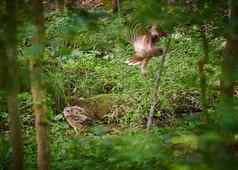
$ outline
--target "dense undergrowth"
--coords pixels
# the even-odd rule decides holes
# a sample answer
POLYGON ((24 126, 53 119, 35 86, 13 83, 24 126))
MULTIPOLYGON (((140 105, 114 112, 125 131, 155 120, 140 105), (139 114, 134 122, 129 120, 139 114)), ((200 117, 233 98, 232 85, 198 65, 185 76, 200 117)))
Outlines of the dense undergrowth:
MULTIPOLYGON (((89 170, 93 169, 104 170, 111 169, 115 170, 144 169, 149 170, 154 169, 199 170, 222 169, 229 167, 234 168, 237 163, 234 159, 236 154, 229 150, 235 144, 235 140, 226 141, 222 136, 223 134, 215 133, 216 125, 212 119, 210 123, 211 128, 201 122, 199 118, 201 111, 199 79, 197 62, 203 53, 199 36, 195 27, 188 32, 178 30, 172 34, 171 48, 166 60, 166 68, 162 80, 160 100, 160 104, 157 108, 155 127, 150 132, 144 129, 145 120, 149 110, 152 90, 155 80, 155 75, 159 60, 158 58, 153 58, 149 66, 149 74, 147 80, 141 76, 137 67, 128 66, 125 62, 133 53, 133 49, 126 39, 126 32, 128 28, 126 17, 120 17, 103 16, 93 27, 83 25, 80 17, 73 13, 53 13, 48 16, 47 25, 47 39, 45 57, 43 61, 45 81, 45 87, 47 88, 50 126, 51 164, 53 170, 71 170, 76 169, 89 170), (126 95, 133 99, 135 107, 133 111, 129 112, 112 124, 99 122, 88 128, 86 133, 77 136, 63 118, 62 109, 69 104, 70 98, 74 96, 86 98, 102 94, 107 94, 126 95)), ((31 48, 22 44, 30 39, 29 30, 31 30, 31 24, 25 26, 20 36, 21 41, 21 51, 19 55, 19 63, 21 67, 21 92, 18 97, 19 105, 24 131, 25 167, 30 170, 36 169, 36 150, 34 124, 34 119, 31 108, 32 103, 30 94, 27 64, 31 48)), ((220 49, 223 39, 211 39, 210 61, 206 68, 208 78, 209 114, 215 114, 215 108, 219 101, 217 97, 219 92, 220 64, 220 49)), ((0 169, 4 170, 9 165, 11 151, 8 140, 8 135, 6 102, 4 98, 4 93, 0 94, 0 130, 0 169)), ((164 38, 159 45, 163 46, 167 43, 164 38)))

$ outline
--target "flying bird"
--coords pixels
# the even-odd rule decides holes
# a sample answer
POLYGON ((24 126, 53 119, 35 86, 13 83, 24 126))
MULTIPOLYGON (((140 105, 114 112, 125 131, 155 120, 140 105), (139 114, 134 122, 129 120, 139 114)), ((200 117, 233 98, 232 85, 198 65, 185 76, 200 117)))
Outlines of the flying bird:
POLYGON ((156 56, 161 55, 164 53, 164 50, 165 49, 156 47, 156 43, 159 42, 160 38, 168 35, 164 32, 158 32, 157 27, 156 25, 152 25, 147 32, 147 33, 140 35, 138 35, 134 34, 131 39, 130 41, 133 45, 134 49, 134 53, 133 57, 127 60, 126 63, 129 65, 140 65, 141 69, 141 73, 145 76, 147 72, 147 65, 152 57, 156 56))

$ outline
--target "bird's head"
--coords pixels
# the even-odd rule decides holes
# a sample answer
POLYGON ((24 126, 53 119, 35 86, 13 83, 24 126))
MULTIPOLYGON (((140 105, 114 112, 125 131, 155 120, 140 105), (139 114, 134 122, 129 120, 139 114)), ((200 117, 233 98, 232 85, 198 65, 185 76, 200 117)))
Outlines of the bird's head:
POLYGON ((149 27, 149 33, 151 36, 153 42, 159 41, 158 40, 162 37, 167 37, 168 35, 168 33, 166 32, 159 31, 158 27, 156 26, 158 25, 153 25, 149 27))
POLYGON ((159 37, 159 33, 157 25, 153 25, 149 27, 149 32, 152 38, 156 38, 159 37))
POLYGON ((85 113, 85 110, 83 108, 76 106, 72 106, 68 107, 65 107, 63 112, 65 117, 72 116, 70 115, 75 115, 81 113, 85 113))

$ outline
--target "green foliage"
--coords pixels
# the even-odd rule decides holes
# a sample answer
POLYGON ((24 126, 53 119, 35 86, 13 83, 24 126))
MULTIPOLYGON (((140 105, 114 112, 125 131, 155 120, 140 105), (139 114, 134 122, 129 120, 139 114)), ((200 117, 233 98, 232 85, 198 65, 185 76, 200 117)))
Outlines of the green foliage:
MULTIPOLYGON (((83 11, 74 12, 70 11, 46 13, 46 34, 47 42, 41 47, 46 47, 42 61, 44 82, 48 98, 46 102, 49 108, 51 156, 51 163, 52 169, 81 169, 86 170, 103 169, 122 170, 138 169, 151 170, 155 169, 188 170, 236 169, 237 165, 237 112, 228 112, 224 105, 219 105, 219 80, 221 76, 220 62, 224 41, 221 36, 225 17, 216 10, 221 7, 222 12, 225 8, 220 1, 193 1, 189 4, 184 1, 176 1, 176 5, 163 0, 158 1, 154 0, 148 1, 138 0, 136 1, 122 1, 122 7, 118 16, 108 17, 97 17, 103 13, 94 14, 83 11), (155 127, 149 132, 144 131, 145 118, 148 114, 151 100, 151 90, 154 84, 154 77, 157 70, 159 60, 155 57, 150 61, 148 79, 144 80, 139 73, 139 67, 128 66, 125 62, 133 53, 132 45, 128 44, 126 35, 131 24, 138 23, 145 26, 154 22, 159 24, 163 31, 171 32, 171 47, 165 65, 165 71, 161 83, 160 103, 156 106, 155 127), (111 124, 99 122, 89 128, 86 133, 77 136, 65 120, 62 113, 63 108, 69 104, 69 99, 74 96, 81 97, 93 97, 100 94, 127 95, 132 99, 137 107, 111 124), (206 75, 209 79, 207 83, 209 104, 209 116, 208 125, 204 125, 199 119, 201 109, 199 80, 197 63, 203 54, 203 49, 201 45, 200 28, 202 24, 208 24, 209 55, 210 59, 205 68, 206 75)), ((32 50, 40 47, 31 47, 31 38, 34 30, 32 23, 28 22, 22 25, 18 36, 23 56, 19 55, 21 92, 18 96, 20 118, 23 124, 24 134, 24 147, 26 155, 25 160, 26 169, 36 169, 36 147, 34 125, 34 115, 32 115, 32 101, 28 71, 28 57, 32 54, 32 50)), ((11 159, 9 145, 6 137, 0 134, 0 170, 5 168, 11 159)), ((0 93, 0 133, 5 133, 9 127, 5 127, 7 120, 6 96, 0 93)), ((167 39, 161 39, 159 46, 164 46, 167 39)))
POLYGON ((138 0, 133 3, 133 7, 135 7, 135 10, 133 12, 134 17, 133 18, 139 21, 147 24, 151 24, 151 22, 159 24, 162 28, 169 32, 175 30, 178 26, 183 27, 197 25, 210 24, 214 26, 222 33, 224 30, 224 23, 226 20, 226 10, 227 6, 226 2, 222 1, 210 0, 196 1, 190 0, 192 1, 181 0, 177 1, 169 0, 152 0, 148 1, 144 0, 138 0))
MULTIPOLYGON (((235 168, 237 163, 233 162, 233 164, 225 166, 226 162, 227 154, 225 150, 232 146, 232 143, 226 143, 221 136, 211 130, 210 133, 206 127, 203 131, 197 119, 193 124, 194 126, 189 129, 185 123, 180 125, 177 129, 166 129, 154 128, 152 132, 146 133, 138 129, 127 130, 116 135, 102 134, 100 133, 88 134, 88 136, 74 136, 68 133, 68 129, 65 123, 55 122, 54 129, 52 129, 50 139, 52 140, 51 147, 52 154, 51 165, 53 169, 62 169, 63 166, 66 169, 83 169, 87 170, 96 169, 113 169, 118 170, 123 169, 127 170, 134 169, 144 169, 148 170, 155 169, 161 169, 176 170, 180 168, 193 169, 197 170, 202 169, 206 170, 213 169, 226 169, 225 167, 235 168), (220 160, 220 162, 215 161, 220 160)), ((34 165, 29 161, 34 161, 35 157, 29 157, 35 153, 34 145, 27 146, 27 169, 34 169, 34 165)), ((230 161, 236 159, 231 154, 229 157, 230 161)))
POLYGON ((9 168, 10 160, 11 151, 10 148, 10 144, 8 140, 7 141, 6 137, 1 134, 1 131, 0 134, 0 170, 5 170, 9 168))
MULTIPOLYGON (((142 113, 147 112, 150 101, 150 87, 152 87, 154 79, 154 74, 157 68, 158 63, 156 57, 149 66, 150 70, 149 79, 145 81, 139 74, 136 67, 129 67, 124 63, 132 53, 132 49, 126 41, 127 23, 127 18, 116 17, 112 20, 106 19, 101 19, 96 30, 90 30, 86 31, 80 28, 80 21, 77 25, 75 21, 78 15, 65 12, 66 13, 54 13, 48 16, 50 18, 47 25, 47 36, 51 45, 47 48, 46 57, 43 64, 44 66, 47 91, 53 100, 54 106, 54 110, 58 113, 62 110, 68 97, 73 95, 87 97, 103 93, 123 93, 132 94, 139 102, 138 110, 134 112, 142 113), (80 48, 72 48, 68 46, 62 46, 63 42, 75 44, 80 48), (72 27, 72 31, 67 31, 72 27)), ((166 66, 166 71, 164 79, 162 83, 163 94, 161 107, 171 110, 176 110, 177 105, 171 108, 169 98, 179 89, 191 88, 193 90, 199 90, 199 81, 197 73, 197 61, 203 53, 199 40, 198 31, 196 27, 191 30, 178 30, 172 37, 172 46, 166 66)), ((220 71, 218 67, 219 61, 219 52, 217 49, 209 51, 213 57, 212 63, 207 65, 207 72, 211 78, 208 85, 213 89, 215 82, 219 81, 220 71)), ((211 40, 215 44, 220 45, 223 40, 211 40)), ((216 91, 211 90, 211 94, 216 94, 216 91)), ((161 45, 165 42, 162 40, 161 45)))

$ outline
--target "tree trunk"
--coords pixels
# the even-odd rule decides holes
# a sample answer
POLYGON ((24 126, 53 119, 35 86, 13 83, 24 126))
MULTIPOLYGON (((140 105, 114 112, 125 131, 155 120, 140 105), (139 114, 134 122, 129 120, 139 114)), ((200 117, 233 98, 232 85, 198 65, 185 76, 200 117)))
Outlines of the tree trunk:
POLYGON ((118 12, 119 8, 119 0, 112 0, 112 9, 113 13, 114 13, 118 12))
POLYGON ((17 41, 16 36, 17 38, 16 30, 17 32, 16 25, 16 0, 6 0, 6 7, 7 17, 5 33, 6 37, 6 43, 7 65, 7 75, 8 79, 7 84, 7 89, 8 93, 7 100, 8 104, 9 122, 10 120, 9 125, 11 133, 10 135, 11 139, 12 146, 13 152, 13 163, 11 168, 15 170, 22 170, 23 168, 23 149, 21 131, 20 122, 18 112, 17 100, 18 86, 17 66, 17 59, 16 55, 17 47, 17 41))
POLYGON ((7 79, 6 81, 7 77, 6 79, 7 69, 7 61, 6 61, 7 59, 6 54, 5 43, 3 39, 2 40, 3 34, 0 34, 0 62, 1 60, 0 65, 0 89, 5 89, 6 87, 6 83, 7 79))
POLYGON ((200 80, 201 98, 202 107, 203 113, 203 115, 201 115, 203 121, 206 122, 207 122, 207 108, 208 104, 207 99, 207 79, 204 67, 208 63, 209 57, 209 50, 208 45, 209 47, 208 40, 206 35, 207 29, 205 24, 203 27, 202 25, 200 32, 201 30, 201 35, 202 41, 201 39, 202 45, 202 46, 204 54, 201 58, 198 63, 198 68, 200 80))
POLYGON ((233 102, 234 88, 234 84, 237 79, 238 69, 238 18, 238 1, 236 0, 231 0, 230 3, 230 9, 229 14, 230 12, 230 18, 228 28, 229 28, 229 32, 227 36, 227 40, 224 52, 224 56, 222 66, 222 74, 223 72, 221 85, 222 93, 224 100, 225 104, 232 106, 233 102))
POLYGON ((49 156, 48 135, 48 131, 47 112, 46 97, 45 92, 43 88, 42 80, 41 58, 43 58, 44 46, 44 25, 43 6, 40 0, 33 0, 33 12, 34 20, 37 32, 36 33, 33 37, 33 46, 35 46, 37 50, 37 52, 33 54, 36 56, 32 56, 30 60, 30 71, 31 85, 31 89, 33 101, 33 110, 36 117, 35 120, 36 133, 37 147, 37 161, 38 169, 41 170, 45 170, 49 169, 49 156))

